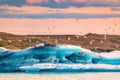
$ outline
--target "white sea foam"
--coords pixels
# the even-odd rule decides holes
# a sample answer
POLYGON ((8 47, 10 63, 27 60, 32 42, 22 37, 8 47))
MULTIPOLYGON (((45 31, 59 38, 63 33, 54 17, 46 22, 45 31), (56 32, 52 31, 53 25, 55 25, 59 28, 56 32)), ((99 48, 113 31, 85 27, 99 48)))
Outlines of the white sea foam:
POLYGON ((57 70, 62 69, 77 69, 90 70, 101 70, 99 69, 104 70, 120 70, 120 65, 115 65, 101 64, 57 64, 47 63, 44 63, 40 64, 35 64, 31 66, 23 66, 19 68, 24 70, 29 69, 33 69, 31 68, 36 69, 37 68, 41 70, 42 69, 59 69, 57 70))
POLYGON ((99 54, 99 56, 107 58, 120 58, 120 51, 113 51, 111 52, 101 53, 97 53, 99 54))

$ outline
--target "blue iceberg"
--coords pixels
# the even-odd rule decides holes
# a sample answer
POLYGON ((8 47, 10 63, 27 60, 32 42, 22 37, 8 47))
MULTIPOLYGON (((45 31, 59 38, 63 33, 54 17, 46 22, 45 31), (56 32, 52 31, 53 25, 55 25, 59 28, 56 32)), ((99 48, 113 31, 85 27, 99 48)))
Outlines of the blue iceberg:
POLYGON ((89 50, 76 46, 64 44, 42 44, 32 47, 21 50, 10 50, 2 48, 0 48, 0 72, 15 72, 17 71, 30 72, 55 71, 61 72, 60 71, 96 71, 120 71, 120 51, 115 51, 107 53, 99 53, 93 52, 89 50))

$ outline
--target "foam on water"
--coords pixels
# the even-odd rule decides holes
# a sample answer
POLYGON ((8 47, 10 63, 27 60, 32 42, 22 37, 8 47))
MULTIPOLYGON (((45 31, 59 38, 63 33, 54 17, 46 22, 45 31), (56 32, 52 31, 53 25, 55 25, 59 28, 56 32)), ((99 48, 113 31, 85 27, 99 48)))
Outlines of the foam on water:
POLYGON ((114 51, 107 53, 108 52, 105 53, 101 53, 97 55, 108 58, 120 58, 120 51, 114 51))
POLYGON ((32 71, 33 73, 33 71, 38 72, 40 72, 44 70, 45 71, 49 70, 50 71, 54 71, 52 72, 57 71, 61 71, 62 70, 64 72, 69 71, 67 70, 72 71, 79 71, 77 72, 82 71, 103 71, 101 72, 106 71, 120 71, 120 65, 114 65, 100 64, 56 64, 48 63, 44 63, 42 64, 35 64, 31 66, 24 66, 20 67, 21 71, 30 72, 32 71))

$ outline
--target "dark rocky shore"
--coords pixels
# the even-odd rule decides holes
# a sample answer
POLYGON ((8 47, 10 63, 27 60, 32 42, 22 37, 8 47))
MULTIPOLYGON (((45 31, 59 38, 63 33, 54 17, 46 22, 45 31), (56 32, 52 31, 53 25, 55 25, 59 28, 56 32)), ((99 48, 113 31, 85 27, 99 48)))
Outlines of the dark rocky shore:
POLYGON ((1 32, 0 33, 0 47, 4 47, 10 49, 23 49, 28 47, 35 46, 37 44, 45 43, 54 44, 68 44, 80 46, 84 48, 89 49, 93 51, 102 52, 109 52, 115 50, 120 50, 120 35, 103 35, 90 33, 85 35, 17 35, 1 32))

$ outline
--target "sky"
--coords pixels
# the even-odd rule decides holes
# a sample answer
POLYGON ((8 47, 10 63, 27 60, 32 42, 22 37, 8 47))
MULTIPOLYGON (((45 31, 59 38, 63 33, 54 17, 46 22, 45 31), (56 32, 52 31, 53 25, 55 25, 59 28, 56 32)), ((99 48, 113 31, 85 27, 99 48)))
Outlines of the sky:
POLYGON ((0 32, 6 32, 16 34, 43 34, 41 35, 48 34, 74 34, 78 35, 90 33, 105 34, 115 34, 120 35, 120 0, 0 0, 0 32))

